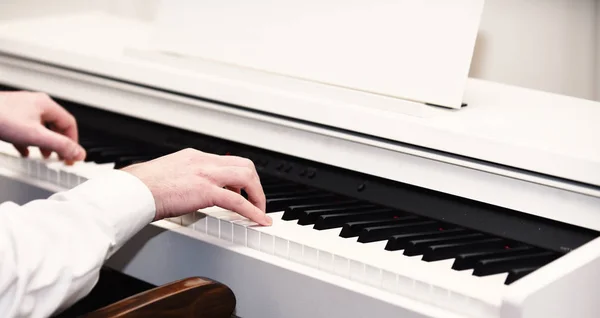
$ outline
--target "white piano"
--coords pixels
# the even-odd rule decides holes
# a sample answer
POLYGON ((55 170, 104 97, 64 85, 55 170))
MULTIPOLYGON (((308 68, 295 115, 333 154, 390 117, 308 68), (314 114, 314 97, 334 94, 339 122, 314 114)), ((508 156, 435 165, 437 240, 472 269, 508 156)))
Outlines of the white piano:
POLYGON ((233 153, 253 159, 262 178, 274 226, 258 227, 230 212, 215 208, 149 225, 107 263, 110 267, 157 285, 197 274, 228 284, 237 296, 237 317, 595 317, 600 307, 597 295, 600 278, 600 103, 480 80, 467 77, 483 2, 478 0, 444 1, 331 1, 316 8, 311 2, 289 1, 290 7, 260 2, 232 2, 176 0, 162 2, 156 22, 150 23, 94 12, 7 21, 0 24, 0 87, 7 90, 23 89, 47 92, 77 117, 88 159, 71 167, 35 156, 22 160, 9 144, 1 144, 0 170, 4 180, 50 192, 65 190, 106 171, 186 147, 221 154, 233 153))

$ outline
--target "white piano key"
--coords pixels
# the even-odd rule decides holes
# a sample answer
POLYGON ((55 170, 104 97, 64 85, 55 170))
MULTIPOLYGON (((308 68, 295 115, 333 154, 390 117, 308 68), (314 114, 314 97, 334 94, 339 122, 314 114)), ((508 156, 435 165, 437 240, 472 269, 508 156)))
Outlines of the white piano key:
POLYGON ((274 236, 263 232, 261 232, 260 235, 260 250, 263 252, 270 254, 274 254, 274 244, 275 244, 274 240, 274 236))
POLYGON ((65 187, 65 188, 69 188, 69 173, 62 169, 60 170, 59 171, 59 185, 65 187))
POLYGON ((381 287, 385 290, 395 293, 397 292, 397 286, 398 282, 397 281, 398 277, 395 273, 389 272, 391 271, 382 270, 382 282, 381 287))
POLYGON ((351 259, 350 262, 350 271, 349 278, 354 281, 360 282, 364 282, 365 280, 365 264, 362 262, 357 260, 351 259))
POLYGON ((19 157, 20 155, 18 151, 16 150, 12 144, 2 141, 0 141, 0 153, 16 157, 19 157))
POLYGON ((211 216, 209 215, 207 219, 207 234, 208 234, 215 237, 219 237, 220 232, 220 228, 219 219, 211 216))
POLYGON ((43 156, 42 156, 41 152, 38 147, 29 147, 29 153, 28 158, 31 160, 44 160, 43 156))
POLYGON ((248 232, 247 228, 250 226, 256 225, 256 223, 252 221, 246 219, 242 219, 242 220, 233 221, 234 229, 234 242, 242 246, 248 246, 248 232))
POLYGON ((349 277, 350 273, 350 260, 347 258, 340 255, 335 254, 333 255, 334 261, 333 259, 334 272, 343 277, 349 277))
POLYGON ((319 252, 318 259, 319 265, 318 263, 318 268, 327 272, 334 272, 335 269, 334 264, 334 259, 333 255, 329 252, 320 250, 319 252))
POLYGON ((201 212, 197 212, 197 219, 194 223, 193 229, 204 234, 208 233, 207 232, 207 222, 208 216, 205 214, 201 212))
POLYGON ((373 266, 369 265, 365 265, 365 270, 364 274, 366 283, 372 286, 377 287, 381 287, 382 283, 382 271, 380 268, 373 266))
POLYGON ((28 174, 29 168, 29 160, 25 159, 19 161, 20 165, 17 168, 18 172, 26 174, 28 174))
POLYGON ((182 225, 181 218, 182 217, 173 217, 165 219, 170 222, 174 223, 178 225, 182 225))
POLYGON ((183 215, 181 218, 181 222, 182 226, 191 227, 193 227, 193 225, 196 219, 196 214, 194 213, 190 213, 183 215))
MULTIPOLYGON (((480 281, 474 285, 473 284, 480 277, 468 276, 451 269, 451 261, 447 260, 439 263, 422 261, 420 256, 404 256, 401 251, 388 251, 384 249, 386 241, 382 241, 364 244, 358 243, 356 238, 347 239, 339 237, 340 229, 318 231, 309 226, 299 226, 296 221, 281 221, 282 212, 270 214, 274 221, 272 227, 256 227, 254 230, 270 234, 288 241, 289 250, 287 255, 288 259, 317 268, 323 263, 319 260, 315 263, 313 249, 319 250, 317 255, 323 255, 327 258, 333 254, 334 274, 381 288, 392 289, 396 292, 416 299, 425 300, 431 297, 431 285, 441 289, 437 294, 447 298, 465 297, 465 291, 484 289, 504 288, 503 284, 498 281, 487 283, 480 281), (298 253, 301 246, 304 253, 298 253)), ((478 296, 486 297, 482 291, 478 296)))
POLYGON ((289 259, 294 261, 298 263, 304 263, 303 256, 303 245, 297 242, 293 241, 288 241, 289 243, 289 250, 288 255, 289 259))
POLYGON ((304 245, 303 248, 303 263, 312 267, 317 268, 319 263, 318 257, 319 257, 318 253, 318 249, 308 245, 304 245))
POLYGON ((287 258, 289 254, 289 241, 279 237, 274 237, 275 242, 273 243, 275 244, 274 249, 274 254, 280 257, 287 258))
POLYGON ((233 242, 233 223, 227 220, 219 219, 220 225, 219 223, 220 232, 219 236, 220 238, 229 242, 233 242))
POLYGON ((260 232, 255 229, 256 228, 247 227, 247 246, 256 250, 260 250, 260 232))
POLYGON ((50 182, 54 184, 59 184, 59 180, 60 170, 57 166, 50 164, 49 166, 47 163, 46 167, 47 171, 47 180, 50 182))
POLYGON ((498 274, 478 277, 482 282, 484 282, 495 285, 502 284, 504 284, 505 281, 508 276, 508 273, 502 273, 498 274))

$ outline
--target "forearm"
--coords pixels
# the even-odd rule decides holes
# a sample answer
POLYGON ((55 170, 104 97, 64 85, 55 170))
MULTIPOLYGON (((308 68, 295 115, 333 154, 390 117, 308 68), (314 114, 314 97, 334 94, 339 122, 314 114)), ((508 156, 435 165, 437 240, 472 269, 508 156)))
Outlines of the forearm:
POLYGON ((46 317, 72 304, 87 294, 96 283, 99 270, 105 260, 109 257, 134 234, 153 219, 155 211, 154 201, 150 192, 138 179, 124 172, 115 171, 103 178, 91 180, 69 191, 57 194, 46 200, 37 200, 22 206, 11 203, 0 204, 0 255, 1 259, 0 282, 0 316, 7 317, 18 315, 33 317, 46 317))

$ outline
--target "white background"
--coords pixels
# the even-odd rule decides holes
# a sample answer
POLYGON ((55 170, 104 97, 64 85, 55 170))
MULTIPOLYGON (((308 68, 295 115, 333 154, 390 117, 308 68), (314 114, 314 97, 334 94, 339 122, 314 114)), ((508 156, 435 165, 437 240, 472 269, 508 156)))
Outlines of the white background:
MULTIPOLYGON (((470 76, 589 99, 600 100, 600 0, 487 0, 485 6, 471 70, 470 76)), ((0 20, 28 16, 37 16, 55 13, 70 12, 92 9, 101 9, 117 14, 151 21, 156 0, 1 0, 0 5, 0 20)))

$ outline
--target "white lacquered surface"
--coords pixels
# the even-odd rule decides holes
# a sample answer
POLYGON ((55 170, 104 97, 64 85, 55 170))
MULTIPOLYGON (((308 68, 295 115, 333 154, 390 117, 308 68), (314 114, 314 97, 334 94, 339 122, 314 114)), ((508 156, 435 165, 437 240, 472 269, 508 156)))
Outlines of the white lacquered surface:
POLYGON ((205 72, 194 63, 169 57, 143 58, 131 55, 130 49, 144 48, 150 35, 149 26, 133 21, 118 19, 104 15, 83 15, 79 16, 33 20, 28 22, 8 23, 0 26, 0 49, 6 52, 68 66, 131 81, 229 102, 289 117, 327 125, 500 164, 600 186, 600 148, 594 147, 600 128, 595 122, 600 119, 599 103, 470 79, 467 83, 465 99, 469 106, 460 110, 439 109, 374 95, 362 94, 358 98, 340 89, 329 90, 315 83, 291 83, 244 72, 235 72, 231 69, 225 70, 214 65, 205 72))

